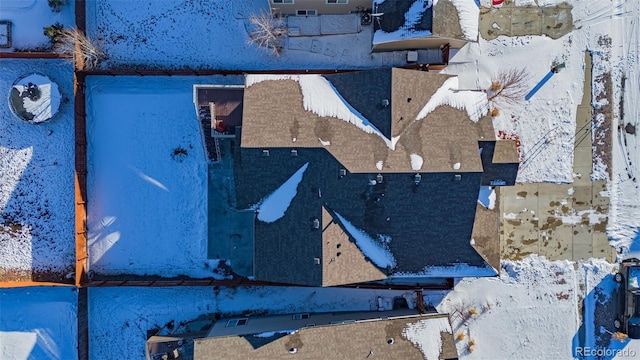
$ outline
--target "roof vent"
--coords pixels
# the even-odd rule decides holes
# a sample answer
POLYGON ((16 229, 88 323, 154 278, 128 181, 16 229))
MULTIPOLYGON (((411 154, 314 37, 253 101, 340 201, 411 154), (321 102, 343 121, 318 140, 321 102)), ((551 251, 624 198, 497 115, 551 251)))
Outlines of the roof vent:
POLYGON ((368 183, 371 186, 375 186, 377 183, 378 182, 374 179, 370 179, 368 183))
POLYGON ((376 178, 376 180, 378 183, 382 183, 383 181, 383 176, 382 174, 378 174, 376 178))
POLYGON ((319 229, 320 227, 320 223, 318 218, 313 218, 313 228, 315 229, 319 229))
POLYGON ((294 157, 298 156, 298 151, 296 149, 292 149, 290 154, 293 158, 294 157))
POLYGON ((394 344, 394 338, 389 338, 387 341, 388 344, 390 345, 394 344))
POLYGON ((339 172, 339 177, 341 178, 345 177, 347 172, 346 173, 346 169, 340 169, 339 172))
POLYGON ((297 353, 297 348, 293 347, 288 350, 288 351, 290 354, 294 354, 297 353))
POLYGON ((263 149, 262 152, 262 156, 269 156, 270 154, 268 149, 263 149))
POLYGON ((455 181, 460 181, 461 179, 461 174, 455 174, 455 181))
POLYGON ((388 99, 383 99, 381 103, 382 106, 384 107, 388 107, 390 103, 388 99))
POLYGON ((316 265, 320 265, 321 263, 321 259, 317 257, 315 258, 314 259, 314 264, 316 265))
POLYGON ((418 185, 421 181, 421 174, 418 173, 414 175, 414 181, 415 185, 418 185))

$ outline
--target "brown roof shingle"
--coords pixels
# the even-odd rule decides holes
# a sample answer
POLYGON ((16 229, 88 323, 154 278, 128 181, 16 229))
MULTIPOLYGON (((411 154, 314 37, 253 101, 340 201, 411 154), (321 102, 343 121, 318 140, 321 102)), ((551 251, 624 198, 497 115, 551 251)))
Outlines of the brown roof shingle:
MULTIPOLYGON (((421 360, 425 357, 420 348, 407 339, 403 332, 409 325, 424 322, 424 326, 429 326, 429 322, 448 317, 446 314, 439 314, 380 320, 374 320, 336 325, 308 327, 302 329, 292 334, 276 338, 272 341, 255 349, 245 337, 235 336, 228 336, 216 338, 195 339, 194 360, 221 359, 233 360, 238 359, 292 359, 291 349, 295 349, 295 359, 358 359, 373 355, 375 359, 412 359, 421 360), (391 345, 389 339, 394 339, 391 345)), ((441 332, 442 345, 439 359, 457 359, 457 354, 452 333, 447 332, 441 332)))
MULTIPOLYGON (((245 89, 244 104, 244 115, 241 147, 246 148, 266 148, 283 147, 314 148, 323 147, 320 140, 331 143, 325 148, 352 173, 417 172, 411 167, 410 154, 420 155, 424 162, 420 172, 482 172, 482 166, 478 152, 477 140, 486 132, 486 123, 473 123, 465 112, 448 106, 440 106, 420 121, 414 120, 433 94, 449 76, 404 69, 392 69, 391 83, 387 85, 392 89, 391 110, 391 134, 400 137, 395 149, 390 149, 379 135, 368 133, 351 124, 336 118, 320 116, 303 108, 303 97, 299 84, 293 80, 268 80, 255 83, 245 89), (384 163, 381 171, 376 166, 380 161, 384 163), (453 169, 455 163, 460 163, 459 169, 453 169)), ((372 106, 378 103, 379 99, 372 99, 372 106)))

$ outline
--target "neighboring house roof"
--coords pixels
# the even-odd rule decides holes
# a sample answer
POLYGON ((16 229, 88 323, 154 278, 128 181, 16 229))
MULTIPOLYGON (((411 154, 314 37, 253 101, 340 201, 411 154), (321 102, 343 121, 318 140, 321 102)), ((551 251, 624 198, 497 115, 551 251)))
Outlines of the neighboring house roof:
MULTIPOLYGON (((457 359, 458 356, 448 315, 444 314, 417 315, 396 317, 385 313, 360 313, 362 320, 348 321, 340 320, 334 325, 321 325, 321 323, 308 327, 283 329, 285 332, 278 332, 278 318, 271 319, 273 326, 269 332, 203 338, 195 340, 193 358, 197 360, 212 359, 247 359, 251 358, 272 359, 289 358, 304 359, 354 359, 372 357, 378 359, 457 359)), ((344 318, 343 314, 337 313, 329 316, 344 318)), ((239 327, 231 330, 243 330, 239 327)), ((317 314, 321 316, 329 314, 317 314)))
POLYGON ((466 40, 460 25, 457 8, 448 0, 434 1, 424 0, 386 0, 375 7, 373 11, 378 14, 374 23, 373 45, 413 39, 432 38, 438 38, 456 40, 466 40))
POLYGON ((456 91, 457 77, 403 69, 382 69, 330 75, 248 75, 246 79, 240 148, 233 154, 237 209, 254 208, 258 213, 255 225, 255 279, 318 286, 330 286, 381 280, 391 275, 437 277, 495 275, 495 271, 470 244, 483 166, 480 158, 478 140, 495 141, 491 119, 481 115, 487 98, 483 92, 456 91))

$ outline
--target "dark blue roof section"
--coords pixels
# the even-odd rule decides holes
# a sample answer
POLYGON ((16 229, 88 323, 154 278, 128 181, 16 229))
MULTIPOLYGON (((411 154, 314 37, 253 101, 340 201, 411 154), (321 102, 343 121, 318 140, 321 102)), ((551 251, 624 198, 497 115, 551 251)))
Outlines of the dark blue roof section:
POLYGON ((415 173, 385 173, 381 182, 372 185, 371 180, 376 179, 378 174, 357 174, 347 173, 341 178, 342 165, 324 148, 298 148, 296 156, 291 156, 291 148, 270 148, 268 156, 263 155, 263 149, 236 148, 234 171, 236 182, 237 205, 239 209, 248 208, 275 190, 308 161, 308 167, 297 189, 297 193, 284 217, 273 223, 255 222, 255 279, 315 286, 322 285, 322 266, 314 265, 314 258, 322 256, 322 229, 329 224, 320 224, 320 229, 314 229, 313 219, 322 219, 322 206, 326 207, 340 214, 355 226, 375 238, 380 234, 391 236, 389 247, 398 265, 391 272, 420 272, 427 266, 439 266, 463 263, 473 266, 486 266, 486 263, 470 244, 482 173, 463 173, 458 180, 454 173, 422 173, 419 185, 415 185, 415 173))
POLYGON ((343 98, 348 103, 372 123, 383 135, 389 139, 391 138, 391 106, 392 82, 392 69, 388 68, 359 72, 349 72, 327 75, 323 75, 333 86, 343 98))

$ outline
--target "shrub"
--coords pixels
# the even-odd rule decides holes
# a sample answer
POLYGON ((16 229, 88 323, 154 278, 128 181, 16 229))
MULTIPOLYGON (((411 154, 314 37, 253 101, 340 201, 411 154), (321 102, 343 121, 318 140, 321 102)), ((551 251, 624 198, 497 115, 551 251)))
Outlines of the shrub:
POLYGON ((56 45, 60 40, 63 33, 64 27, 61 23, 57 22, 54 24, 43 28, 43 34, 48 37, 52 45, 56 45))
POLYGON ((48 4, 53 12, 57 13, 61 12, 62 8, 66 3, 66 0, 48 0, 48 4))
POLYGON ((99 44, 93 41, 87 36, 76 28, 71 29, 63 29, 55 45, 56 52, 67 53, 73 54, 73 60, 75 63, 77 68, 84 69, 89 69, 96 68, 100 62, 107 59, 108 57, 104 52, 99 44))
POLYGON ((457 341, 461 341, 464 340, 465 336, 463 332, 458 332, 456 335, 456 339, 457 341))
POLYGON ((171 157, 175 160, 179 162, 185 161, 184 160, 184 158, 188 155, 188 151, 185 149, 181 147, 178 147, 173 150, 171 157))

